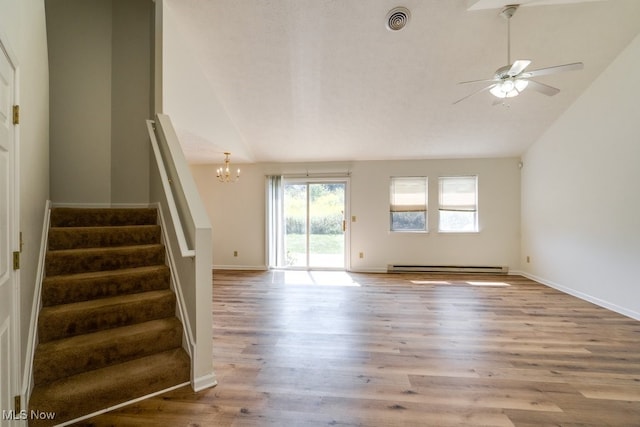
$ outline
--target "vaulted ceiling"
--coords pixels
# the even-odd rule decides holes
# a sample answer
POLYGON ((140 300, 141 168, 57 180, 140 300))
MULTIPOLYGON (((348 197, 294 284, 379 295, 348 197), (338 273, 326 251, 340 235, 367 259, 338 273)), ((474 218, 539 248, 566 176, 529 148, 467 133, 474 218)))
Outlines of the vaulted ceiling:
POLYGON ((521 0, 522 5, 511 20, 511 59, 530 59, 532 69, 582 61, 585 69, 540 77, 536 80, 562 90, 552 98, 529 90, 503 104, 493 105, 496 98, 484 91, 457 104, 453 102, 484 86, 480 84, 458 85, 459 81, 492 78, 496 69, 507 64, 507 21, 499 14, 505 2, 492 0, 165 0, 164 23, 164 109, 172 118, 188 158, 192 163, 221 163, 223 151, 231 151, 233 162, 305 162, 318 161, 519 156, 540 136, 630 42, 640 31, 640 0, 521 0), (409 23, 401 31, 391 31, 385 26, 388 11, 402 5, 410 11, 409 23))

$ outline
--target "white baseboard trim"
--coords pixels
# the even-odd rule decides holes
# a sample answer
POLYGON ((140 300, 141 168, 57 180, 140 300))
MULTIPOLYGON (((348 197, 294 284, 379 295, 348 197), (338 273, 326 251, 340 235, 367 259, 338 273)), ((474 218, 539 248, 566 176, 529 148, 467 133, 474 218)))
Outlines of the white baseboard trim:
POLYGON ((201 391, 205 389, 217 386, 218 383, 214 374, 211 373, 204 376, 199 377, 194 379, 192 383, 192 387, 195 392, 201 391))
POLYGON ((525 272, 520 272, 521 275, 562 292, 586 301, 636 320, 640 320, 640 313, 617 305, 617 304, 612 303, 582 292, 559 284, 541 277, 525 272))
POLYGON ((240 265, 213 265, 212 268, 214 270, 237 270, 260 271, 265 271, 269 269, 266 266, 262 265, 262 266, 240 265))

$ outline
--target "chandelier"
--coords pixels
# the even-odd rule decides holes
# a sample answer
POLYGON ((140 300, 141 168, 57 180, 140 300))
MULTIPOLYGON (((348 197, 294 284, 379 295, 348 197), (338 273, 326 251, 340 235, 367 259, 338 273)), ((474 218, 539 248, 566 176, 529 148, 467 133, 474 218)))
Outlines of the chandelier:
POLYGON ((229 157, 231 153, 225 152, 225 156, 224 165, 218 168, 216 172, 217 177, 218 181, 225 183, 231 183, 235 182, 239 180, 240 172, 239 167, 234 177, 232 174, 230 168, 230 162, 229 157))

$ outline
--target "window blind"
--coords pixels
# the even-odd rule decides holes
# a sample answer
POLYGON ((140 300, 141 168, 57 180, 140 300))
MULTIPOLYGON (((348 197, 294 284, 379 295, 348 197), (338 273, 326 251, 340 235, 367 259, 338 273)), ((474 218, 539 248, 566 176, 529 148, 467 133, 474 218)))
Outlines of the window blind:
POLYGON ((427 177, 392 177, 391 182, 391 195, 390 212, 425 212, 427 209, 427 177))
POLYGON ((464 177, 439 177, 439 209, 442 211, 452 211, 473 212, 477 211, 477 176, 468 176, 464 177))

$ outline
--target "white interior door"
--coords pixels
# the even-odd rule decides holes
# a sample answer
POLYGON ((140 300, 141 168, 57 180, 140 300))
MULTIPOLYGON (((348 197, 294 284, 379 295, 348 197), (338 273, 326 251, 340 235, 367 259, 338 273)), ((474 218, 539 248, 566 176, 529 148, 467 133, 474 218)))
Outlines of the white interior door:
POLYGON ((18 394, 19 349, 16 332, 17 324, 17 273, 13 268, 13 254, 18 238, 17 223, 16 158, 13 117, 15 70, 0 40, 0 415, 0 426, 14 425, 11 420, 14 416, 8 412, 14 409, 13 397, 18 394))

